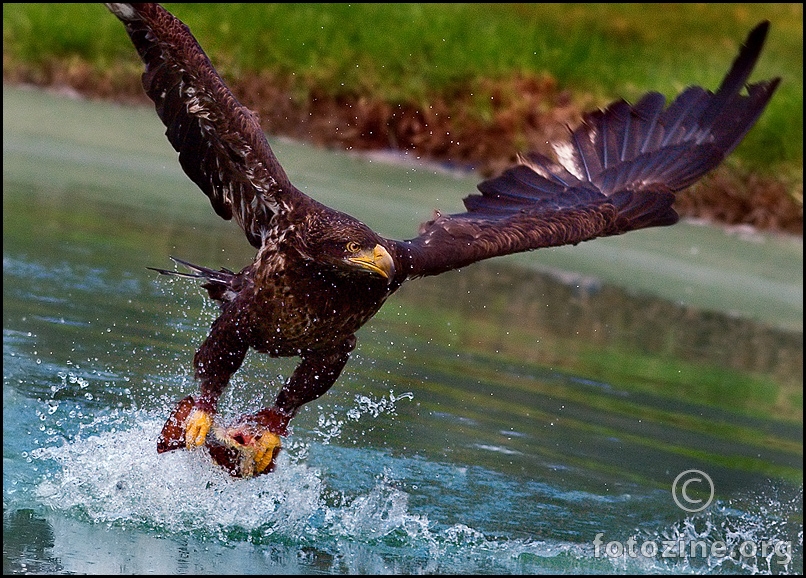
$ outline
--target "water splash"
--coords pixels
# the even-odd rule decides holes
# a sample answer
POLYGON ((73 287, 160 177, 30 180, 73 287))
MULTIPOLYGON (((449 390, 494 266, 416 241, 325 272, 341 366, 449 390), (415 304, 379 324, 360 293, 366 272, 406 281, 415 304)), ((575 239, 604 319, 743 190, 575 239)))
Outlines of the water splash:
POLYGON ((407 392, 397 395, 390 389, 388 397, 384 396, 378 398, 366 395, 355 395, 354 405, 345 412, 338 411, 327 414, 323 413, 321 406, 316 428, 311 432, 320 437, 323 443, 327 444, 333 439, 341 436, 343 427, 347 420, 356 422, 367 416, 375 418, 383 414, 396 416, 396 402, 403 399, 410 400, 414 398, 413 392, 407 392))
MULTIPOLYGON (((84 437, 78 436, 71 442, 35 450, 30 455, 35 459, 54 460, 60 467, 37 486, 37 494, 44 504, 54 509, 72 512, 95 523, 116 523, 154 528, 171 532, 201 532, 224 540, 258 531, 268 535, 278 532, 290 535, 306 531, 306 521, 320 505, 321 481, 316 473, 301 465, 282 464, 276 475, 243 481, 233 479, 221 469, 213 467, 203 451, 156 454, 155 444, 163 419, 138 412, 127 430, 118 429, 84 437)), ((94 425, 98 427, 109 418, 99 418, 94 425)))
POLYGON ((83 525, 84 532, 100 527, 203 542, 206 548, 239 549, 248 553, 267 552, 283 562, 285 570, 345 573, 495 573, 594 572, 797 573, 802 565, 802 530, 793 532, 803 496, 752 496, 738 503, 720 504, 708 511, 656 530, 635 529, 636 542, 675 542, 679 549, 671 559, 662 555, 632 558, 597 555, 594 545, 553 539, 541 540, 488 533, 463 522, 440 523, 431 510, 413 506, 406 480, 396 478, 403 468, 390 459, 373 474, 358 472, 337 490, 333 471, 304 463, 298 455, 315 446, 319 452, 328 445, 315 435, 308 439, 291 436, 289 445, 298 449, 282 453, 275 473, 248 480, 235 480, 216 467, 202 451, 157 454, 153 449, 163 416, 140 410, 122 410, 96 419, 71 439, 29 452, 43 473, 33 489, 39 504, 83 525), (748 541, 791 539, 794 534, 800 538, 784 565, 773 555, 738 558, 689 555, 692 544, 704 543, 709 548, 722 541, 735 550, 748 541))
MULTIPOLYGON (((504 572, 537 567, 548 557, 567 556, 574 560, 585 554, 579 545, 489 537, 465 524, 439 525, 423 514, 412 512, 409 495, 386 467, 367 484, 352 491, 334 490, 325 472, 282 453, 275 473, 247 480, 236 480, 211 464, 204 451, 179 451, 158 455, 153 447, 163 419, 143 411, 122 412, 115 416, 99 417, 87 431, 61 443, 32 451, 29 456, 47 471, 33 489, 39 503, 74 520, 114 528, 130 529, 215 542, 229 548, 238 543, 261 548, 281 544, 299 551, 302 560, 316 566, 329 559, 330 572, 472 572, 481 566, 504 572)), ((322 442, 295 440, 297 446, 322 442)))

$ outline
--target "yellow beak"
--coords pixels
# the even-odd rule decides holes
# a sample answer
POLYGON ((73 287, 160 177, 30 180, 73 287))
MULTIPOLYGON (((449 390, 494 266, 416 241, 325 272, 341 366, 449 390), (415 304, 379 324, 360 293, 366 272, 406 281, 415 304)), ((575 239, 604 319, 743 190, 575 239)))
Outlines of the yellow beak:
POLYGON ((375 274, 377 274, 389 280, 393 278, 395 274, 395 268, 393 259, 387 250, 382 245, 378 244, 371 250, 365 250, 358 253, 347 260, 357 265, 363 269, 375 274))

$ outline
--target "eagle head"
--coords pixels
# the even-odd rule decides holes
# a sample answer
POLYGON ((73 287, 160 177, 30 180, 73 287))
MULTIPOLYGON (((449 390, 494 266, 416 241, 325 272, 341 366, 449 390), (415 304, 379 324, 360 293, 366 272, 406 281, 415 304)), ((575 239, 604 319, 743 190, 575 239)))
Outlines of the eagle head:
POLYGON ((333 210, 307 220, 298 237, 302 246, 300 252, 306 259, 319 265, 332 267, 338 272, 349 275, 357 273, 378 276, 391 283, 395 275, 395 265, 392 256, 384 245, 383 239, 363 223, 348 215, 333 210))

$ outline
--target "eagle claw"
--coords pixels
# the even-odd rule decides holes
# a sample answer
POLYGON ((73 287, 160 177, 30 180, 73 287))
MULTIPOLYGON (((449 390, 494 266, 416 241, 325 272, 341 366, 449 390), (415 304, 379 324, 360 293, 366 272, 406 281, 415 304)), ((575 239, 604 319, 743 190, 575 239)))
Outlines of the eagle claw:
POLYGON ((215 463, 222 467, 235 477, 249 477, 273 471, 274 461, 281 448, 281 435, 286 435, 287 418, 272 410, 265 410, 256 414, 242 417, 237 423, 226 428, 214 424, 213 413, 198 409, 192 396, 188 396, 179 402, 166 422, 158 439, 157 448, 158 453, 204 446, 215 463))
POLYGON ((281 438, 276 434, 270 431, 251 424, 240 424, 224 430, 217 431, 216 436, 220 442, 238 452, 238 459, 239 465, 238 472, 241 477, 249 477, 269 471, 269 467, 273 465, 274 459, 281 448, 281 438))
POLYGON ((191 449, 200 446, 204 444, 213 422, 212 416, 206 411, 194 408, 188 417, 185 423, 185 442, 187 449, 191 449))

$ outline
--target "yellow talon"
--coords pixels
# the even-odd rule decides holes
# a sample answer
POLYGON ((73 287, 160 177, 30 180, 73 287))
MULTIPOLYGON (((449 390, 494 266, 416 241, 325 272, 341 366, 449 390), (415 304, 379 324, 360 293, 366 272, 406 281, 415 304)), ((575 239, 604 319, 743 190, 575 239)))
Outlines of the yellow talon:
POLYGON ((212 416, 207 412, 194 408, 186 420, 185 429, 185 439, 186 447, 189 449, 203 445, 213 422, 212 416))
POLYGON ((272 432, 264 431, 246 443, 240 443, 244 438, 242 428, 232 428, 225 431, 221 428, 217 428, 215 432, 216 438, 224 444, 237 450, 239 454, 240 472, 241 477, 248 478, 261 473, 271 465, 274 457, 281 446, 281 438, 272 432))
POLYGON ((281 441, 280 437, 273 433, 267 431, 262 434, 260 438, 255 441, 255 453, 254 457, 256 472, 261 473, 270 465, 275 454, 281 445, 281 441))

